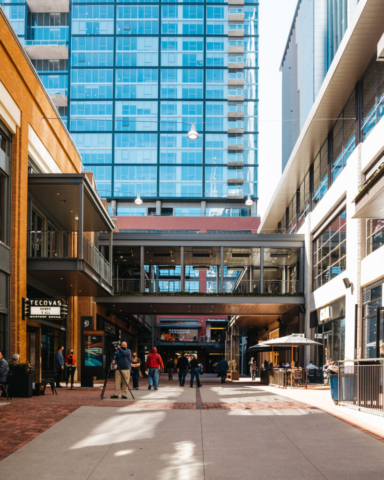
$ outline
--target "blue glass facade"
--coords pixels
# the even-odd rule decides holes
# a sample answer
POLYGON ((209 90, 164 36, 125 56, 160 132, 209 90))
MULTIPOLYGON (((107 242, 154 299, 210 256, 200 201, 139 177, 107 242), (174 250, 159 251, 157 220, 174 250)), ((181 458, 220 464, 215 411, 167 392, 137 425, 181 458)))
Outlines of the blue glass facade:
POLYGON ((256 215, 257 194, 258 98, 258 2, 247 2, 243 5, 232 5, 219 1, 170 2, 113 0, 109 1, 71 0, 68 12, 30 12, 26 2, 0 0, 22 42, 27 46, 67 46, 69 59, 31 58, 49 93, 67 101, 66 107, 60 103, 60 111, 82 155, 84 167, 94 173, 99 193, 109 199, 111 213, 138 215, 146 213, 144 205, 154 206, 157 201, 170 203, 177 198, 178 206, 172 214, 184 216, 189 212, 194 215, 256 215), (189 140, 186 135, 194 122, 199 135, 198 141, 189 140), (136 208, 132 201, 139 193, 145 204, 136 208), (254 202, 254 208, 245 208, 244 202, 249 194, 254 202), (204 209, 200 208, 200 202, 205 202, 204 209))

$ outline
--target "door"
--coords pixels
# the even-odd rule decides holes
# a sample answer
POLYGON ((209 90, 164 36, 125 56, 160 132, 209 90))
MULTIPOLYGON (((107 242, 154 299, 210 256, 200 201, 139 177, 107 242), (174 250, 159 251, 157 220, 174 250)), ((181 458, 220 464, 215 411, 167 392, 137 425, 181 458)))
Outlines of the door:
POLYGON ((323 337, 323 361, 321 366, 326 365, 327 361, 331 361, 333 360, 332 356, 333 350, 333 332, 331 331, 327 331, 329 332, 324 332, 323 337))

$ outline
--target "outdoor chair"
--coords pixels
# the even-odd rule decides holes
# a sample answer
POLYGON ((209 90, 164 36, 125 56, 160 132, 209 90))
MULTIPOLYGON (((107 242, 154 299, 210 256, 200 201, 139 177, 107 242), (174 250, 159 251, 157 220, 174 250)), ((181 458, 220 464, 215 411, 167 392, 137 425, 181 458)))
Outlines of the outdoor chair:
POLYGON ((305 384, 304 373, 304 371, 302 370, 293 370, 293 381, 295 385, 301 385, 305 384))
POLYGON ((316 383, 316 369, 308 369, 307 376, 308 374, 308 379, 309 383, 316 383))
POLYGON ((3 394, 4 393, 8 401, 12 398, 9 393, 8 387, 9 387, 8 383, 8 379, 5 383, 0 383, 0 393, 1 391, 0 398, 3 394))
POLYGON ((52 394, 56 394, 57 396, 56 384, 55 386, 56 378, 56 374, 47 372, 41 382, 44 387, 44 395, 47 386, 48 384, 51 388, 52 394))

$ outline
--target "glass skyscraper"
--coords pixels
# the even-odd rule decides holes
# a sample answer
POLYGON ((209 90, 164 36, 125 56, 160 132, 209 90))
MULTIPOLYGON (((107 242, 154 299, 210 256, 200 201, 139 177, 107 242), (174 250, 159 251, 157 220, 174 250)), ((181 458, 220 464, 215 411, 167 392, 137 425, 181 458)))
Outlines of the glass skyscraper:
POLYGON ((20 1, 0 0, 2 5, 74 139, 82 156, 85 169, 94 173, 99 193, 108 199, 111 213, 119 215, 147 215, 156 214, 182 216, 216 215, 235 216, 257 216, 258 79, 258 3, 240 0, 179 2, 153 0, 138 2, 123 0, 98 1, 84 0, 34 0, 20 1), (198 140, 189 140, 187 134, 194 123, 199 134, 198 140), (139 193, 144 202, 137 206, 133 201, 139 193), (249 195, 254 205, 244 205, 249 195))

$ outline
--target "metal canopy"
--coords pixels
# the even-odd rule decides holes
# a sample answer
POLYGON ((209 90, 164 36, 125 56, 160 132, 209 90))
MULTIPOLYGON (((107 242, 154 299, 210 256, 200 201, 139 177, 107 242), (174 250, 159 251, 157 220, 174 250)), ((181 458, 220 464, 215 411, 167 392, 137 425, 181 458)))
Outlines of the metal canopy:
POLYGON ((355 210, 355 214, 352 218, 371 218, 380 219, 384 218, 384 168, 377 179, 375 179, 356 197, 355 210))
POLYGON ((270 340, 264 342, 265 345, 272 346, 305 346, 318 345, 322 346, 322 344, 306 338, 296 335, 289 335, 287 336, 270 340))
POLYGON ((79 186, 82 184, 84 188, 84 209, 83 213, 84 225, 83 231, 89 232, 112 231, 114 228, 114 224, 107 211, 102 203, 100 198, 85 174, 63 174, 29 174, 28 183, 29 191, 38 202, 68 231, 75 231, 79 230, 78 220, 75 219, 80 217, 79 204, 79 186))

